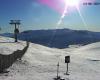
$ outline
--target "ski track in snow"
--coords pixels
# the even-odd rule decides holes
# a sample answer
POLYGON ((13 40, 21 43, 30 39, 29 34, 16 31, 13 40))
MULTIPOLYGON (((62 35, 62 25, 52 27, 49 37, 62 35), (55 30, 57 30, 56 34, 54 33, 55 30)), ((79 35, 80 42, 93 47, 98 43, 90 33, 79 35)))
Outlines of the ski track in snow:
MULTIPOLYGON (((32 43, 30 43, 28 50, 24 56, 23 55, 22 61, 17 61, 9 68, 7 69, 11 72, 8 73, 0 74, 0 80, 53 80, 54 77, 56 77, 56 71, 58 60, 60 63, 60 71, 59 75, 67 80, 99 80, 100 78, 100 46, 100 42, 96 43, 95 43, 84 46, 77 47, 73 46, 69 48, 63 49, 50 48, 36 44, 32 43), (71 57, 71 63, 69 65, 69 71, 70 75, 68 76, 64 75, 64 74, 66 71, 66 64, 64 63, 64 59, 66 55, 70 55, 71 57)), ((13 51, 20 49, 20 50, 23 49, 26 44, 25 41, 20 41, 17 43, 13 43, 14 40, 12 38, 2 37, 0 35, 0 54, 9 54, 13 53, 13 51)))

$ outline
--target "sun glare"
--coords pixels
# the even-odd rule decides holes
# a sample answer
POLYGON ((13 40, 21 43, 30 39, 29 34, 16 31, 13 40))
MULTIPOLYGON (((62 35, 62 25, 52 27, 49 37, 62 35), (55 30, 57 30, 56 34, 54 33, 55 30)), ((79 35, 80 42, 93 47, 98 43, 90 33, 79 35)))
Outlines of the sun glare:
POLYGON ((78 6, 78 5, 80 1, 81 0, 65 0, 65 4, 68 6, 78 6))

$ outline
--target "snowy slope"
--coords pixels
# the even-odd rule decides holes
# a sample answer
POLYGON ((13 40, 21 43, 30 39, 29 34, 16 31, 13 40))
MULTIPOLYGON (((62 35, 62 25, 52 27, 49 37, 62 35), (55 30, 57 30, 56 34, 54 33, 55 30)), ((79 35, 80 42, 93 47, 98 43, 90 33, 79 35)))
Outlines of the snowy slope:
MULTIPOLYGON (((18 61, 13 64, 8 70, 10 71, 9 73, 1 74, 0 75, 0 80, 53 80, 53 79, 56 75, 56 67, 58 60, 60 63, 60 75, 66 79, 67 80, 99 80, 100 78, 100 60, 99 62, 100 56, 100 42, 96 43, 95 43, 88 45, 74 48, 72 47, 64 49, 60 49, 52 48, 45 47, 37 44, 30 43, 28 50, 22 59, 22 61, 18 61), (71 57, 71 62, 69 66, 70 67, 69 70, 70 75, 68 76, 64 75, 64 74, 66 70, 66 64, 64 62, 64 58, 66 55, 70 55, 71 57)), ((18 49, 20 49, 20 50, 24 48, 25 45, 26 47, 26 43, 22 41, 19 41, 19 43, 13 43, 14 40, 10 38, 0 37, 0 54, 10 54, 14 51, 18 49)))

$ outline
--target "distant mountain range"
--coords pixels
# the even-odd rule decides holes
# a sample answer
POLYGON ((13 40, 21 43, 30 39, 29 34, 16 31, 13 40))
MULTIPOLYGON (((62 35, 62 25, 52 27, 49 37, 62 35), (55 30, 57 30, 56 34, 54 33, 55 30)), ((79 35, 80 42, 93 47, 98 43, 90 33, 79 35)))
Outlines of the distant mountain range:
MULTIPOLYGON (((30 41, 30 42, 39 44, 50 47, 61 48, 65 48, 69 46, 70 45, 80 44, 84 45, 89 44, 95 42, 99 42, 100 40, 100 32, 94 32, 83 30, 78 30, 62 29, 54 29, 50 30, 30 30, 22 32, 18 35, 18 38, 21 40, 25 40, 30 41)), ((14 37, 12 33, 3 33, 5 34, 1 34, 1 36, 12 37, 14 37)))

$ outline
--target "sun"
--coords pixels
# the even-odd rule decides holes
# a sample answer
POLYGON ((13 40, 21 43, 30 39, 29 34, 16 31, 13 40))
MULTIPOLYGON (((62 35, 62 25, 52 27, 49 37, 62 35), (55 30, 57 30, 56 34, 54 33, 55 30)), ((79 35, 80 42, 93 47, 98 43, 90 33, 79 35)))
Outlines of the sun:
POLYGON ((78 6, 80 2, 80 0, 64 0, 66 5, 69 6, 78 6))

